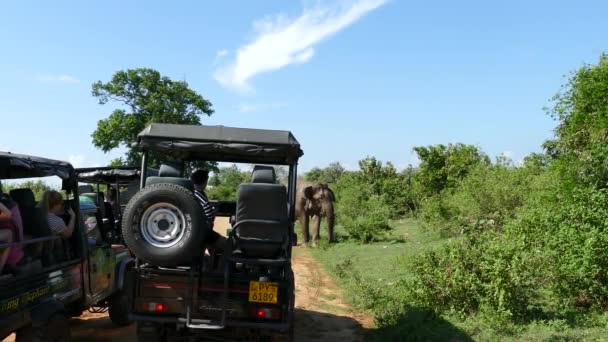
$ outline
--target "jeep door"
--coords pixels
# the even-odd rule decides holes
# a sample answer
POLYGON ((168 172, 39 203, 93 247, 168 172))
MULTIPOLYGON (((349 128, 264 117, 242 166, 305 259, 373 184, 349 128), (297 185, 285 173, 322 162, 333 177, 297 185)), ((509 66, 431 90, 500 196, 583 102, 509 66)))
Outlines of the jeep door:
POLYGON ((88 250, 88 271, 90 292, 92 297, 97 300, 100 300, 107 297, 114 291, 115 277, 115 267, 116 263, 115 252, 110 244, 104 240, 99 228, 100 220, 97 212, 87 211, 82 215, 85 222, 88 250))

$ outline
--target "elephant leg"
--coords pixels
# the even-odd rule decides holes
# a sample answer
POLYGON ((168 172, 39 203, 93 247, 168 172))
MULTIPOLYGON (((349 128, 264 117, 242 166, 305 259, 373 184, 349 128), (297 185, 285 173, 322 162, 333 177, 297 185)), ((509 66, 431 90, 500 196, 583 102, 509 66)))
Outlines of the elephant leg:
POLYGON ((313 247, 316 247, 320 236, 320 228, 321 218, 319 215, 315 215, 314 217, 313 215, 313 225, 314 223, 313 232, 312 243, 313 247))
POLYGON ((302 241, 302 246, 306 247, 309 241, 309 217, 307 214, 303 214, 301 217, 300 221, 302 234, 302 238, 303 242, 302 241))
POLYGON ((334 224, 333 220, 328 219, 328 238, 329 242, 335 242, 334 224))

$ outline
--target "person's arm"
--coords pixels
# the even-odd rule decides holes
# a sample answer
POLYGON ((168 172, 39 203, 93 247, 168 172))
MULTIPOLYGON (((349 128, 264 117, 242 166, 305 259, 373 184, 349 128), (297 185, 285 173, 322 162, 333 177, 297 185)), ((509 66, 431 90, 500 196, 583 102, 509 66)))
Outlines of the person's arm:
POLYGON ((0 203, 0 220, 8 220, 12 218, 12 214, 11 212, 4 204, 0 203))
POLYGON ((60 233, 62 237, 67 238, 71 237, 73 233, 75 224, 76 216, 72 208, 70 206, 68 209, 68 214, 70 215, 70 219, 68 224, 64 230, 60 233))

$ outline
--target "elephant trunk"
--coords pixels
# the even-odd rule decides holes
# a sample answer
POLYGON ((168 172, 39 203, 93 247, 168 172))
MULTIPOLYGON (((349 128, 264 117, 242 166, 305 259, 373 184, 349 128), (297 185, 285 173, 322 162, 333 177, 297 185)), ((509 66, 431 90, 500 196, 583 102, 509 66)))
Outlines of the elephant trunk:
POLYGON ((335 216, 334 203, 330 201, 324 205, 324 209, 325 215, 327 219, 328 229, 328 233, 329 241, 335 241, 334 231, 335 221, 335 216))

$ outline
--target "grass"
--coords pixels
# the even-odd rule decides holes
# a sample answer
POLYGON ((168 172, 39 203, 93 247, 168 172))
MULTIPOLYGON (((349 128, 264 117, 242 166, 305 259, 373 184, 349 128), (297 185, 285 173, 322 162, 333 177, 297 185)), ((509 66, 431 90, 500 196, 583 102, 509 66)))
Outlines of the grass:
MULTIPOLYGON (((312 249, 312 254, 343 289, 347 300, 359 309, 368 311, 378 319, 382 320, 386 317, 395 317, 394 321, 388 324, 384 320, 380 328, 369 332, 368 340, 388 341, 392 340, 459 341, 569 341, 573 340, 598 341, 607 341, 608 314, 574 314, 576 320, 560 319, 537 320, 525 325, 505 327, 504 331, 498 331, 487 324, 484 317, 470 316, 465 319, 457 316, 447 315, 439 316, 423 308, 410 307, 408 303, 402 303, 399 282, 412 276, 410 262, 413 257, 429 249, 438 248, 449 240, 438 234, 422 230, 415 220, 407 219, 392 223, 394 229, 379 241, 368 244, 361 244, 345 238, 345 234, 338 225, 336 232, 339 237, 339 243, 329 244, 324 239, 317 249, 312 249), (397 315, 390 311, 390 307, 400 309, 397 315)), ((322 232, 323 239, 327 236, 322 232)))
MULTIPOLYGON (((324 239, 320 244, 320 248, 313 250, 313 254, 326 268, 330 269, 348 260, 353 264, 353 270, 365 274, 367 278, 376 280, 390 286, 399 280, 410 276, 408 268, 399 266, 406 264, 414 256, 426 248, 431 248, 441 245, 445 240, 437 234, 428 233, 419 228, 414 220, 409 219, 396 222, 392 231, 380 241, 367 244, 362 244, 344 240, 340 243, 330 245, 324 239)), ((339 227, 337 227, 337 236, 344 236, 339 227)))

